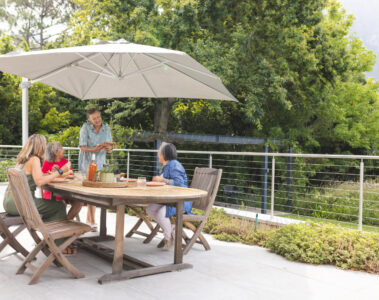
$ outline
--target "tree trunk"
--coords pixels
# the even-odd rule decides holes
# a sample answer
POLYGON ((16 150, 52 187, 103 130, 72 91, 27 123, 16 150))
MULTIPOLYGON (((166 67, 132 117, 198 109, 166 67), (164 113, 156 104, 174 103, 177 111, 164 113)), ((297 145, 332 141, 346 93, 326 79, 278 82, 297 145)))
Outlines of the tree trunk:
POLYGON ((157 100, 157 102, 155 107, 154 118, 154 131, 157 132, 164 133, 162 132, 167 132, 168 123, 172 104, 177 100, 174 98, 167 98, 169 99, 165 99, 157 100))

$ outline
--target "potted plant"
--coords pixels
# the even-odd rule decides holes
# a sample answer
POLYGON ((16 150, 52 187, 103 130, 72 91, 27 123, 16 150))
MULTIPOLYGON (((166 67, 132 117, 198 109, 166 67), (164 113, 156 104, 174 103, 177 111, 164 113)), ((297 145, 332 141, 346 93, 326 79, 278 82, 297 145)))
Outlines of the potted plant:
POLYGON ((100 170, 98 172, 98 177, 100 182, 103 182, 110 183, 114 182, 115 177, 114 172, 117 171, 118 167, 116 165, 108 164, 104 164, 104 167, 100 170))

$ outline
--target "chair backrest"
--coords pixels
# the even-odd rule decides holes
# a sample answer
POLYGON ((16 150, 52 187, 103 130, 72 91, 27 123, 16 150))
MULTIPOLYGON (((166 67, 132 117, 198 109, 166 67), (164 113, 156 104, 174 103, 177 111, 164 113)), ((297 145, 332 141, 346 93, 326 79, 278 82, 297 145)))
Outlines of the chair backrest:
POLYGON ((39 228, 43 224, 42 220, 39 214, 32 196, 31 191, 27 179, 25 171, 20 169, 14 168, 7 168, 7 174, 9 183, 14 201, 18 211, 24 222, 29 229, 34 228, 32 229, 39 228))
POLYGON ((212 207, 216 197, 218 190, 221 178, 222 173, 222 169, 206 168, 200 168, 196 167, 194 173, 190 187, 200 189, 208 192, 208 197, 205 197, 199 200, 193 201, 193 207, 199 209, 207 211, 212 207))

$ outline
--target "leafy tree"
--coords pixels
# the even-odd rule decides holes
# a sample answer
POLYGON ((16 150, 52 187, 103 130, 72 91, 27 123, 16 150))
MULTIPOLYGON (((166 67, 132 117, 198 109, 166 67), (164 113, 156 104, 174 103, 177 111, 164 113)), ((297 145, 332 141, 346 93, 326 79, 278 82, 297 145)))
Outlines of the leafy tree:
MULTIPOLYGON (((257 0, 145 0, 141 1, 121 0, 73 0, 74 5, 79 9, 71 16, 69 34, 64 33, 51 47, 88 44, 95 38, 115 40, 121 38, 133 42, 185 51, 220 77, 229 90, 238 98, 239 103, 201 100, 192 101, 179 99, 174 103, 168 99, 138 99, 130 98, 111 100, 78 101, 72 97, 38 85, 31 90, 32 106, 31 114, 36 122, 32 127, 40 130, 40 121, 47 118, 46 114, 55 107, 58 113, 71 112, 68 126, 79 126, 85 121, 84 110, 93 105, 99 106, 105 120, 112 124, 136 129, 250 136, 289 139, 298 150, 312 152, 316 151, 334 153, 343 152, 372 153, 377 147, 379 120, 377 116, 378 90, 377 82, 366 80, 364 73, 371 69, 375 61, 373 53, 363 47, 360 40, 347 35, 354 18, 341 8, 337 0, 291 1, 257 0), (171 111, 171 120, 164 112, 171 111)), ((16 84, 11 90, 4 90, 4 95, 14 90, 14 98, 19 92, 16 84)))
POLYGON ((72 1, 62 0, 9 0, 0 2, 0 20, 5 21, 8 25, 8 30, 11 32, 12 36, 16 36, 20 41, 25 40, 29 48, 37 48, 42 49, 47 43, 51 39, 65 29, 64 24, 67 24, 69 20, 69 16, 75 7, 74 3, 72 1))
POLYGON ((69 121, 70 113, 67 111, 60 113, 57 110, 55 106, 48 111, 44 117, 40 122, 40 128, 46 132, 55 133, 66 127, 69 123, 69 121))

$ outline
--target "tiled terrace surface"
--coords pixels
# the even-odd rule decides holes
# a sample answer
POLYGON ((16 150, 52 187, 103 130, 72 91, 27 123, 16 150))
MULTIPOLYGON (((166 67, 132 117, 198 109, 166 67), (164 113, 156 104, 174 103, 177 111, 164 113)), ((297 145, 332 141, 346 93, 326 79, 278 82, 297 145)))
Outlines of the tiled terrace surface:
MULTIPOLYGON (((103 299, 279 299, 375 299, 379 294, 379 276, 355 271, 345 271, 332 266, 317 266, 291 262, 260 247, 217 241, 207 234, 212 250, 206 252, 197 244, 184 258, 184 262, 193 264, 193 269, 156 275, 100 285, 96 281, 100 276, 111 271, 111 265, 103 260, 94 256, 83 250, 79 250, 78 254, 68 258, 87 276, 82 279, 72 279, 69 274, 52 265, 42 276, 39 282, 32 287, 26 284, 30 279, 30 272, 26 271, 25 275, 15 275, 15 271, 22 261, 14 255, 0 261, 0 299, 40 299, 84 299, 88 300, 103 299)), ((142 243, 142 238, 134 237, 125 240, 125 253, 153 264, 171 263, 174 252, 164 252, 156 248, 159 238, 146 245, 142 243)), ((26 231, 21 234, 21 240, 27 248, 31 248, 33 244, 26 231)), ((115 214, 109 213, 107 226, 109 232, 113 233, 115 214)), ((125 220, 126 230, 132 226, 137 218, 126 215, 125 220)), ((3 256, 12 251, 7 247, 0 255, 3 256)), ((84 207, 81 213, 81 219, 85 220, 86 211, 84 207)), ((4 187, 0 185, 0 202, 3 196, 4 187)))

